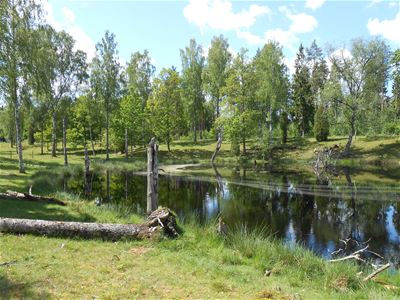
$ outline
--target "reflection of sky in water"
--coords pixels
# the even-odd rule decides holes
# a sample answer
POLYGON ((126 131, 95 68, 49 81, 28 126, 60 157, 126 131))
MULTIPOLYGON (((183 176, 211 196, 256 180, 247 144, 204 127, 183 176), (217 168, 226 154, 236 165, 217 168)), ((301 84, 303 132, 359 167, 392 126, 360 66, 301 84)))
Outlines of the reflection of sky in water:
POLYGON ((293 224, 293 221, 291 220, 288 225, 287 229, 285 233, 285 240, 286 244, 290 247, 294 247, 296 244, 296 235, 293 224))
MULTIPOLYGON (((357 192, 347 185, 322 186, 302 179, 299 175, 287 176, 283 177, 276 176, 272 178, 255 180, 228 178, 211 178, 161 177, 159 189, 160 205, 169 206, 183 216, 194 211, 198 212, 201 220, 214 219, 220 212, 228 225, 247 223, 251 226, 265 225, 275 235, 283 239, 290 248, 298 243, 326 258, 330 258, 332 252, 341 247, 340 239, 352 237, 360 241, 365 241, 371 238, 370 245, 372 249, 396 261, 400 260, 400 246, 399 226, 396 216, 395 201, 400 194, 399 187, 372 185, 359 186, 357 192)), ((131 207, 145 208, 146 181, 145 177, 130 176, 128 182, 127 203, 131 207)), ((113 173, 111 177, 111 196, 115 199, 125 199, 125 174, 113 173)), ((98 182, 93 191, 93 197, 104 196, 106 182, 103 171, 97 174, 98 182)), ((82 188, 82 173, 76 175, 75 182, 69 181, 69 187, 82 188)), ((75 190, 76 194, 83 191, 75 190)))
POLYGON ((218 197, 216 196, 211 196, 207 193, 206 192, 205 199, 205 212, 207 216, 209 218, 214 216, 219 213, 218 197))
POLYGON ((385 215, 386 215, 385 221, 386 219, 385 226, 388 236, 388 238, 391 243, 394 243, 399 244, 400 240, 400 238, 398 232, 395 227, 394 222, 394 214, 397 213, 395 209, 391 204, 386 211, 385 215))

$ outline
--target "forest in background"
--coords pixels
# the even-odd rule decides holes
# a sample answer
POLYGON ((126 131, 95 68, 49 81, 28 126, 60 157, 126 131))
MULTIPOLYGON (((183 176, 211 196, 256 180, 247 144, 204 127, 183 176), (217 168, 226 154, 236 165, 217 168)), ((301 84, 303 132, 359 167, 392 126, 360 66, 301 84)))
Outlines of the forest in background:
POLYGON ((51 145, 52 156, 57 156, 57 142, 62 141, 66 165, 68 147, 87 147, 95 153, 96 146, 105 149, 107 160, 111 150, 128 153, 130 147, 146 145, 153 135, 169 149, 171 141, 183 138, 190 139, 196 143, 199 139, 216 138, 219 133, 230 142, 234 155, 245 154, 249 149, 247 144, 251 139, 253 150, 264 159, 275 147, 286 143, 288 137, 303 138, 313 136, 319 141, 327 140, 330 135, 347 135, 348 139, 343 151, 344 155, 349 154, 354 135, 400 135, 400 50, 391 49, 384 39, 355 39, 350 42, 349 49, 327 46, 325 51, 315 41, 309 46, 299 45, 293 74, 289 74, 281 45, 272 41, 267 43, 251 58, 245 48, 234 54, 229 51, 229 41, 222 36, 214 37, 207 52, 193 39, 180 52, 182 65, 180 72, 176 67, 164 68, 157 73, 147 51, 133 53, 129 62, 124 66, 119 58, 116 36, 107 31, 96 46, 96 55, 91 62, 83 51, 75 49, 73 37, 63 31, 57 31, 45 22, 42 7, 29 0, 3 1, 0 5, 0 104, 0 140, 9 142, 18 151, 20 172, 24 172, 23 153, 23 142, 40 144, 42 153, 47 143, 51 145))

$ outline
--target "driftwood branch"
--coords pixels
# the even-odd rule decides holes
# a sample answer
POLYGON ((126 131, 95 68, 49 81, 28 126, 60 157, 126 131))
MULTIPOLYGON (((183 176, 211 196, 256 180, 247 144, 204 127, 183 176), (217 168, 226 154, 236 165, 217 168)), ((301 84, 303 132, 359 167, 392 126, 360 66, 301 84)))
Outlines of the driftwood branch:
POLYGON ((52 236, 65 237, 99 238, 109 240, 117 240, 122 238, 137 239, 142 239, 151 238, 154 234, 162 233, 173 238, 178 235, 176 222, 174 214, 168 208, 159 208, 150 215, 145 223, 136 225, 134 224, 104 224, 92 223, 70 222, 49 221, 39 220, 0 218, 0 232, 20 234, 30 234, 52 236))
POLYGON ((367 246, 361 249, 356 251, 350 255, 345 257, 340 258, 331 260, 328 260, 328 262, 334 262, 343 261, 351 259, 355 259, 359 261, 365 262, 365 260, 360 257, 360 254, 367 250, 369 246, 368 244, 367 246))
POLYGON ((378 274, 390 267, 390 263, 387 264, 382 266, 378 269, 376 270, 372 273, 363 279, 363 281, 367 281, 373 278, 378 274))
POLYGON ((211 158, 211 163, 214 164, 214 161, 217 155, 221 148, 222 144, 222 135, 220 132, 218 135, 218 140, 216 146, 216 148, 211 158))
POLYGON ((41 202, 45 202, 53 204, 61 205, 62 206, 66 206, 66 203, 60 200, 53 198, 36 195, 31 194, 31 190, 30 189, 30 193, 22 193, 8 190, 6 193, 0 193, 0 199, 22 200, 28 201, 41 202))

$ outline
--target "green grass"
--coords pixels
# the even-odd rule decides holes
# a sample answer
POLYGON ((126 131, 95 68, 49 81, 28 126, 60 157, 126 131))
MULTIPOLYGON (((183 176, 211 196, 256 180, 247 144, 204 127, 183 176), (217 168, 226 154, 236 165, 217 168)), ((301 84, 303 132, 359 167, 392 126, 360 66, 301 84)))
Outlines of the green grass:
MULTIPOLYGON (((98 240, 67 239, 25 235, 18 236, 5 234, 0 235, 0 262, 16 262, 8 267, 0 267, 0 299, 70 299, 95 297, 101 299, 162 298, 218 298, 243 299, 266 297, 277 299, 324 299, 329 298, 340 299, 391 298, 400 297, 398 290, 385 290, 382 284, 371 282, 363 283, 362 277, 356 275, 361 268, 351 263, 329 263, 300 247, 290 248, 258 231, 249 231, 243 226, 225 240, 216 234, 214 224, 198 226, 188 220, 183 226, 184 233, 176 240, 146 241, 131 241, 109 242, 98 240), (273 271, 269 277, 264 275, 265 270, 273 271)), ((138 217, 122 213, 114 209, 105 210, 87 202, 76 200, 67 200, 69 205, 65 207, 46 204, 0 200, 0 215, 10 217, 87 221, 128 223, 141 221, 138 217)), ((400 284, 400 276, 388 276, 384 273, 378 277, 388 285, 400 284)), ((370 271, 361 269, 365 274, 370 271)))
MULTIPOLYGON (((400 286, 400 277, 397 271, 391 275, 387 271, 377 276, 381 283, 370 282, 364 283, 357 273, 362 270, 364 276, 371 271, 351 262, 334 264, 329 263, 300 247, 289 248, 259 231, 249 231, 244 227, 240 227, 225 240, 216 235, 214 224, 199 226, 188 217, 182 224, 183 234, 176 240, 146 241, 122 241, 114 243, 98 240, 51 238, 41 236, 0 234, 0 263, 16 261, 12 266, 0 266, 0 299, 86 299, 90 298, 109 299, 155 298, 217 298, 244 299, 261 298, 284 299, 377 299, 400 298, 399 289, 385 289, 385 287, 400 286), (272 271, 270 276, 264 276, 265 269, 272 271)), ((126 208, 98 206, 77 196, 56 191, 55 196, 68 202, 68 206, 64 207, 48 204, 0 199, 0 217, 8 217, 108 223, 137 223, 143 221, 143 217, 132 214, 126 208)), ((53 159, 48 153, 40 156, 38 147, 25 146, 27 174, 18 174, 16 153, 10 153, 9 145, 0 143, 0 192, 9 189, 25 191, 32 177, 41 175, 43 171, 57 171, 63 164, 62 154, 53 159)), ((343 162, 357 168, 364 162, 389 161, 398 163, 400 154, 398 138, 380 138, 376 140, 357 138, 353 157, 343 162)), ((164 145, 160 145, 160 160, 161 164, 180 163, 208 163, 214 148, 214 141, 209 140, 194 144, 184 141, 172 143, 172 152, 167 151, 164 145)), ((297 172, 310 168, 306 163, 312 159, 313 149, 319 145, 311 139, 304 142, 292 141, 286 146, 276 152, 280 159, 277 164, 297 172)), ((145 149, 137 149, 127 162, 122 154, 112 153, 110 162, 104 162, 104 153, 92 158, 93 167, 139 170, 145 167, 145 149)), ((231 157, 229 144, 225 143, 217 160, 218 164, 235 165, 239 162, 250 165, 253 161, 251 151, 246 158, 231 157)), ((69 160, 72 168, 81 168, 83 163, 82 148, 70 151, 69 160)), ((375 180, 378 176, 366 174, 360 169, 358 176, 365 176, 364 180, 375 180)), ((340 143, 344 145, 344 139, 338 138, 318 146, 340 143)), ((46 188, 34 187, 34 192, 47 195, 46 188)), ((395 172, 391 180, 399 180, 395 172)))

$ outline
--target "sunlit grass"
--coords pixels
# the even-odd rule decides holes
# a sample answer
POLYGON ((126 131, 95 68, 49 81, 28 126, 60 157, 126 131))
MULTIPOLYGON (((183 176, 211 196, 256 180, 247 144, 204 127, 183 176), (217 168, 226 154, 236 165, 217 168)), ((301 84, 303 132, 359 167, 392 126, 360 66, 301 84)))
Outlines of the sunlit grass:
MULTIPOLYGON (((342 299, 391 298, 400 296, 396 290, 386 291, 383 286, 375 283, 364 283, 358 273, 360 268, 351 263, 329 263, 300 247, 289 248, 278 241, 266 235, 264 229, 250 230, 244 226, 240 226, 229 233, 226 239, 216 233, 214 221, 204 225, 194 224, 193 218, 188 218, 180 225, 184 228, 181 236, 173 240, 164 239, 158 242, 146 241, 122 241, 114 243, 106 241, 40 237, 27 235, 21 236, 1 234, 0 253, 0 262, 16 261, 14 265, 0 268, 0 298, 58 299, 85 298, 115 299, 148 298, 214 298, 245 299, 271 295, 278 299, 322 299, 331 298, 342 299), (265 276, 266 269, 271 272, 269 276, 265 276)), ((105 209, 77 199, 71 199, 67 208, 48 205, 40 206, 36 209, 49 217, 54 214, 58 218, 88 220, 99 222, 116 222, 127 223, 141 220, 128 215, 120 215, 119 210, 105 209)), ((16 204, 6 203, 0 210, 3 215, 5 206, 15 206, 7 212, 17 217, 29 217, 28 211, 35 210, 34 204, 23 203, 24 211, 15 209, 16 204)), ((388 277, 385 273, 380 276, 391 286, 400 280, 398 275, 388 277)), ((364 275, 370 271, 361 269, 364 275)))

